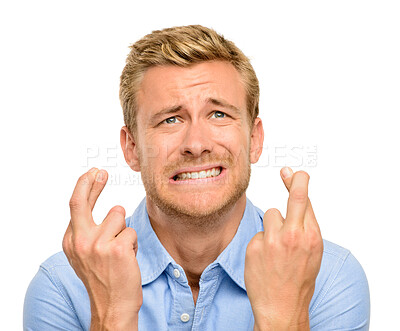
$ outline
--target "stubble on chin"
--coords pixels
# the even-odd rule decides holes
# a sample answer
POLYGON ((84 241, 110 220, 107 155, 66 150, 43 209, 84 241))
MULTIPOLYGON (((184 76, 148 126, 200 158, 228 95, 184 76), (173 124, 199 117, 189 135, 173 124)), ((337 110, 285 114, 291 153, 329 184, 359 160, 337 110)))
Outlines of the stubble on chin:
MULTIPOLYGON (((142 180, 144 184, 147 196, 161 212, 168 216, 172 220, 191 228, 196 227, 198 230, 205 229, 209 230, 218 226, 218 220, 232 209, 246 191, 250 180, 251 166, 249 161, 247 166, 243 171, 239 178, 230 178, 229 181, 235 181, 235 185, 225 194, 225 198, 221 199, 219 203, 211 204, 206 203, 208 200, 204 193, 199 193, 197 197, 194 193, 192 203, 188 205, 183 205, 170 196, 166 196, 159 192, 156 185, 157 178, 146 171, 142 171, 142 180)), ((163 191, 163 184, 161 183, 160 191, 163 191)))

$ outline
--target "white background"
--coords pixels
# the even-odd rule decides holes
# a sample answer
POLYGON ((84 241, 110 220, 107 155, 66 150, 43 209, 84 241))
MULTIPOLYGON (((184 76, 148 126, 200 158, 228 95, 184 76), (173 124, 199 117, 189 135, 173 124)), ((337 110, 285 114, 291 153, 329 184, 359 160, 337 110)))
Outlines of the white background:
POLYGON ((371 330, 393 330, 398 327, 399 269, 399 163, 400 60, 400 9, 397 1, 276 1, 263 3, 250 1, 153 1, 146 4, 133 1, 36 1, 3 2, 0 8, 1 56, 0 66, 1 152, 1 270, 0 293, 1 329, 20 330, 22 326, 22 307, 26 288, 43 260, 61 249, 61 241, 69 220, 68 202, 78 177, 93 165, 105 169, 113 176, 97 203, 95 218, 100 222, 112 205, 121 204, 130 215, 145 194, 139 177, 126 166, 119 148, 119 132, 123 119, 118 97, 119 79, 130 44, 153 30, 177 25, 200 24, 211 27, 235 42, 251 59, 260 80, 261 92, 261 115, 265 131, 265 150, 259 164, 254 166, 248 195, 263 211, 276 206, 285 216, 287 194, 279 175, 280 168, 286 164, 297 170, 303 169, 311 175, 309 193, 324 238, 350 249, 363 266, 369 281, 371 296, 371 330))

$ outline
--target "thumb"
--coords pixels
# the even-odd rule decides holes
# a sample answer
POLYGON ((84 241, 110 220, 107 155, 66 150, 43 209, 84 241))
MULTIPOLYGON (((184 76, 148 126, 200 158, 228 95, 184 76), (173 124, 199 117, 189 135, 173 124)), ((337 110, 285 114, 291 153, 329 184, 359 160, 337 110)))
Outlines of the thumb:
POLYGON ((293 176, 293 172, 291 168, 289 167, 285 167, 281 169, 280 174, 283 181, 288 191, 290 191, 290 189, 292 182, 293 176))

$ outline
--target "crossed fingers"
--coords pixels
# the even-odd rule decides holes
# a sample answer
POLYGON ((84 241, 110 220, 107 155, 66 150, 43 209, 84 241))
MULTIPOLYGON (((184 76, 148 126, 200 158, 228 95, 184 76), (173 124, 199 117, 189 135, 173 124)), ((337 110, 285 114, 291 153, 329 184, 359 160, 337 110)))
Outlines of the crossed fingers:
POLYGON ((286 218, 285 222, 286 226, 301 227, 305 227, 318 225, 316 219, 308 194, 308 186, 310 177, 305 171, 298 171, 293 174, 293 172, 290 168, 286 168, 288 171, 288 176, 284 177, 285 172, 284 167, 281 171, 281 177, 289 193, 286 218))
MULTIPOLYGON (((63 245, 72 247, 73 236, 80 236, 83 234, 90 234, 97 226, 92 217, 92 211, 98 198, 105 186, 108 176, 107 172, 93 168, 79 178, 75 187, 69 203, 70 207, 71 218, 64 237, 63 245)), ((100 225, 104 231, 96 231, 100 237, 104 237, 104 240, 109 240, 115 238, 126 226, 124 219, 125 215, 125 211, 121 206, 116 206, 111 209, 106 217, 100 225)))
POLYGON ((310 176, 305 171, 298 171, 295 173, 289 168, 282 168, 280 174, 285 186, 289 193, 287 204, 286 220, 284 219, 278 209, 272 208, 267 211, 264 217, 264 229, 269 230, 279 230, 312 229, 319 233, 320 233, 319 227, 308 195, 308 187, 310 176), (286 177, 285 174, 285 170, 287 170, 286 177))
POLYGON ((93 168, 79 178, 75 187, 70 201, 71 223, 72 227, 77 229, 82 228, 87 228, 95 224, 92 215, 92 211, 97 200, 105 185, 107 177, 107 172, 98 170, 97 168, 93 168))

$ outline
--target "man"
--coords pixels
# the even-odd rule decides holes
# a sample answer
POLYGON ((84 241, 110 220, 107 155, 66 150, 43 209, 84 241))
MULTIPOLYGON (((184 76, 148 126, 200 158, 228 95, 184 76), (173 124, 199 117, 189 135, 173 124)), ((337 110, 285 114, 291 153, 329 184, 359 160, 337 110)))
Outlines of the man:
POLYGON ((369 322, 369 296, 367 280, 361 267, 349 251, 322 239, 308 194, 309 175, 302 171, 293 173, 289 167, 281 170, 282 181, 289 192, 286 218, 276 209, 270 209, 264 214, 247 199, 245 193, 250 179, 250 165, 259 159, 263 144, 263 126, 258 114, 259 87, 257 78, 249 61, 235 45, 212 30, 201 26, 188 26, 155 31, 133 45, 121 77, 120 96, 126 126, 121 129, 121 146, 128 165, 135 171, 140 171, 147 194, 132 216, 125 219, 125 210, 119 206, 113 207, 100 226, 94 223, 91 212, 107 180, 106 171, 94 168, 79 178, 70 201, 71 219, 63 241, 63 250, 43 263, 27 292, 24 313, 24 327, 28 330, 308 330, 367 330, 369 322))

